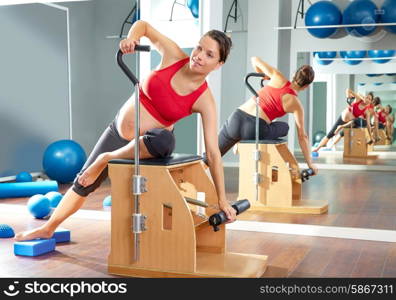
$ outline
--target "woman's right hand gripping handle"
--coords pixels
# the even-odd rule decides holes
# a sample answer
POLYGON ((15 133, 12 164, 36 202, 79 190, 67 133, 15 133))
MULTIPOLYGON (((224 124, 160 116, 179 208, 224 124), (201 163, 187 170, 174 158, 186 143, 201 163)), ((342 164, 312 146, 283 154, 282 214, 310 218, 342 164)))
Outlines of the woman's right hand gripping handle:
POLYGON ((121 40, 119 45, 120 49, 123 53, 124 54, 131 54, 135 52, 135 47, 140 44, 138 40, 135 40, 127 38, 122 40, 121 40))

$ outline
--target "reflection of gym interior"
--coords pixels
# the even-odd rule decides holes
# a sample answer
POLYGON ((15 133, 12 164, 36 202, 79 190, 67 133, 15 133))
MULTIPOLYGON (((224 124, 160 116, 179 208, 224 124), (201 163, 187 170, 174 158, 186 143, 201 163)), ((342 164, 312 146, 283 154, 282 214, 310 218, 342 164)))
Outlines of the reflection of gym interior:
POLYGON ((386 23, 396 23, 396 3, 392 0, 317 1, 207 0, 92 0, 88 1, 46 1, 14 5, 19 1, 4 1, 0 6, 1 64, 0 117, 2 146, 0 150, 0 276, 5 277, 310 277, 396 277, 396 152, 394 122, 396 102, 396 27, 386 23), (256 132, 251 140, 241 140, 222 157, 226 201, 236 213, 235 222, 227 222, 227 215, 221 208, 212 171, 201 158, 205 155, 205 120, 194 113, 178 121, 174 126, 175 150, 169 158, 139 159, 112 159, 105 166, 109 176, 101 185, 76 206, 72 213, 49 234, 18 241, 18 235, 44 227, 68 206, 73 183, 101 135, 139 84, 163 62, 160 49, 145 36, 139 43, 151 47, 128 55, 120 53, 120 42, 128 37, 128 31, 140 20, 145 21, 176 43, 191 58, 202 35, 212 28, 226 33, 234 43, 226 63, 206 78, 215 102, 218 131, 236 109, 273 80, 252 66, 251 57, 259 57, 275 75, 290 80, 301 65, 310 65, 316 74, 313 83, 295 95, 304 116, 289 112, 275 120, 287 123, 289 128, 287 136, 271 139, 259 139, 256 132), (342 127, 319 151, 313 151, 329 133, 340 117, 342 127), (308 137, 308 149, 302 148, 298 121, 308 137), (370 92, 382 102, 375 106, 367 98, 370 92), (357 126, 353 120, 359 118, 366 126, 357 126), (360 116, 355 115, 355 109, 362 111, 360 116), (345 95, 350 89, 354 96, 345 95))

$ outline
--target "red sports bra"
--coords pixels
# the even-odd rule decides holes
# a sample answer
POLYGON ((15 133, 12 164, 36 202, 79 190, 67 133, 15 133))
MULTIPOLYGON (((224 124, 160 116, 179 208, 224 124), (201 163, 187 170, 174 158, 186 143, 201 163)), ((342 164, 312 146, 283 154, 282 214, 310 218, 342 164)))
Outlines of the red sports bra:
POLYGON ((189 57, 187 57, 165 68, 158 70, 153 70, 150 74, 139 88, 140 96, 140 100, 142 104, 153 117, 165 126, 169 126, 175 123, 179 120, 191 114, 192 114, 192 106, 201 95, 207 88, 207 82, 205 81, 198 89, 187 95, 180 95, 175 92, 171 85, 171 80, 175 73, 182 68, 185 64, 189 62, 189 57))
POLYGON ((363 109, 360 109, 359 105, 363 102, 363 100, 359 100, 361 101, 355 102, 350 106, 348 108, 349 111, 352 112, 353 116, 356 118, 358 118, 360 116, 364 116, 365 111, 370 108, 370 105, 365 106, 363 109))
POLYGON ((297 93, 289 86, 291 85, 290 81, 287 81, 284 86, 280 88, 276 88, 266 85, 258 92, 259 96, 259 105, 271 121, 276 118, 284 116, 286 113, 283 108, 282 99, 283 95, 288 94, 292 95, 297 96, 297 93))
POLYGON ((383 124, 386 124, 386 115, 383 111, 379 111, 377 115, 378 117, 378 121, 383 124))

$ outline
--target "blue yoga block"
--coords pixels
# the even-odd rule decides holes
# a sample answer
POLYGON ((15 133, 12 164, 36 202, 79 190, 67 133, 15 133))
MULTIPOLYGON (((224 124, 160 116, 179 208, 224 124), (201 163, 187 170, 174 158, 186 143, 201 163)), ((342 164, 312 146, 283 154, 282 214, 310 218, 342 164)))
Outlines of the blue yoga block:
POLYGON ((14 255, 28 256, 32 256, 32 257, 41 255, 55 250, 56 240, 53 238, 49 239, 40 239, 27 241, 15 242, 14 245, 14 255))
POLYGON ((70 230, 64 229, 57 229, 54 233, 52 237, 52 238, 56 240, 56 243, 69 242, 71 234, 70 235, 70 230))

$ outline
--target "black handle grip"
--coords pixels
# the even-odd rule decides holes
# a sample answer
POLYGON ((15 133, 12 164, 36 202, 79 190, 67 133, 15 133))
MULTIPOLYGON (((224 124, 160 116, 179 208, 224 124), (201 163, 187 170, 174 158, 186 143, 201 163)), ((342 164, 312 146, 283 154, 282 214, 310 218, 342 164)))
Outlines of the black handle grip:
POLYGON ((352 105, 354 100, 356 99, 353 97, 348 97, 347 96, 346 101, 348 104, 348 105, 352 105))
POLYGON ((313 169, 309 168, 307 169, 305 169, 301 171, 301 176, 302 182, 304 182, 309 179, 309 177, 314 175, 314 173, 313 169))
MULTIPOLYGON (((209 224, 213 227, 214 231, 218 231, 219 230, 218 226, 224 223, 228 220, 226 215, 223 210, 221 212, 214 214, 213 215, 209 217, 209 224)), ((236 211, 237 216, 238 215, 243 212, 250 208, 250 202, 246 199, 242 199, 244 200, 239 200, 235 202, 232 206, 236 211)))
MULTIPOLYGON (((248 81, 250 77, 263 77, 266 75, 263 73, 250 73, 246 75, 245 79, 245 83, 250 91, 253 92, 251 93, 257 97, 258 97, 258 94, 254 88, 250 85, 249 81, 248 81)), ((261 83, 263 87, 263 82, 261 82, 261 83)))
MULTIPOLYGON (((117 64, 118 64, 125 74, 133 83, 135 85, 139 83, 139 81, 129 68, 126 65, 123 61, 122 56, 123 58, 123 54, 121 50, 118 50, 118 51, 116 55, 117 64)), ((146 45, 136 45, 135 47, 135 51, 143 51, 147 52, 150 51, 150 46, 146 45)))
POLYGON ((135 45, 135 51, 145 52, 149 52, 151 51, 151 47, 148 45, 135 45))

